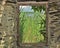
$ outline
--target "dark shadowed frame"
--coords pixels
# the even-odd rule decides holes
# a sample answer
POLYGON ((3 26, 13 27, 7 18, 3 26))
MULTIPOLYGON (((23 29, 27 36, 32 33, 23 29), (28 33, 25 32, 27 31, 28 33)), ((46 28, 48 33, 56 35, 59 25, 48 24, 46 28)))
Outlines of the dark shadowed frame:
POLYGON ((35 1, 31 2, 32 1, 28 2, 17 2, 18 6, 18 8, 17 6, 18 10, 17 8, 18 12, 17 23, 17 27, 18 25, 17 30, 18 35, 19 33, 19 15, 20 11, 19 10, 19 6, 21 5, 24 6, 22 5, 28 6, 26 5, 35 6, 45 6, 46 8, 46 32, 47 38, 45 44, 44 42, 40 43, 23 43, 23 44, 19 42, 19 40, 20 35, 17 37, 18 41, 17 45, 19 43, 20 47, 31 47, 36 48, 34 47, 40 48, 38 47, 48 46, 48 10, 47 12, 48 8, 48 2, 33 2, 35 1))

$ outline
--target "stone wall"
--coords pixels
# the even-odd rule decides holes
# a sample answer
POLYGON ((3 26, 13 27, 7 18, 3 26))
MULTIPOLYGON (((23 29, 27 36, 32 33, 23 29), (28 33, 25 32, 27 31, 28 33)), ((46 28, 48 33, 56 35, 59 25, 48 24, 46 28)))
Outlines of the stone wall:
POLYGON ((53 0, 50 0, 48 6, 48 31, 49 33, 48 34, 49 38, 48 36, 49 40, 49 48, 60 48, 60 1, 58 0, 54 1, 56 0, 51 1, 53 0))
POLYGON ((16 16, 17 18, 17 14, 16 10, 17 12, 16 8, 16 4, 15 3, 11 3, 10 1, 10 3, 8 2, 4 5, 1 4, 2 2, 1 0, 0 2, 0 48, 17 48, 17 41, 16 43, 17 39, 17 35, 16 37, 17 33, 17 28, 16 30, 17 25, 17 23, 16 16))
MULTIPOLYGON (((7 0, 7 3, 5 5, 2 5, 2 0, 0 1, 0 48, 19 48, 17 47, 17 8, 16 7, 18 6, 16 5, 16 0, 7 0)), ((56 0, 56 1, 55 0, 52 1, 52 0, 49 0, 49 4, 48 4, 48 41, 49 42, 48 45, 50 46, 48 48, 60 48, 60 0, 56 0)), ((37 45, 36 47, 34 46, 34 48, 37 48, 37 46, 38 46, 38 48, 40 48, 40 46, 37 45)), ((33 46, 32 47, 25 47, 25 48, 33 48, 33 46)), ((41 48, 45 48, 45 47, 41 47, 41 48)), ((21 48, 24 48, 23 46, 21 48)), ((46 48, 47 48, 47 47, 46 48)))

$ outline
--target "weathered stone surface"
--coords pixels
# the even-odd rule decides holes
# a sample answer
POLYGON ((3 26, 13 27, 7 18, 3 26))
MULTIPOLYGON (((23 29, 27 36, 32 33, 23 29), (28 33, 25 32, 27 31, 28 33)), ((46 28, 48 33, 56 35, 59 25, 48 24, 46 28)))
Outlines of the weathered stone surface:
POLYGON ((7 2, 14 3, 18 2, 16 1, 18 0, 7 0, 7 2))
POLYGON ((52 2, 49 2, 49 3, 48 7, 49 5, 48 11, 48 17, 49 15, 48 19, 49 19, 48 25, 49 29, 48 27, 50 37, 49 35, 49 42, 50 48, 60 48, 60 4, 59 0, 54 1, 54 0, 53 1, 55 2, 50 1, 52 2))
MULTIPOLYGON (((16 5, 15 3, 8 3, 4 5, 0 4, 0 48, 17 48, 17 41, 16 43, 17 39, 17 35, 16 37, 17 32, 17 28, 16 30, 17 25, 16 16, 17 18, 17 14, 16 10, 17 12, 16 5)), ((0 0, 0 2, 1 2, 1 1, 0 0)))
MULTIPOLYGON (((17 38, 16 33, 17 35, 17 28, 16 30, 17 26, 17 20, 16 19, 17 15, 16 8, 16 4, 14 4, 18 1, 14 0, 7 0, 7 5, 6 3, 3 7, 2 4, 2 0, 0 0, 0 48, 17 48, 17 42, 16 44, 17 38)), ((48 17, 49 15, 48 20, 48 33, 49 31, 48 35, 49 39, 48 37, 49 41, 48 39, 49 43, 49 47, 47 48, 60 48, 60 0, 49 0, 48 8, 49 6, 48 11, 48 17)), ((33 47, 33 46, 27 47, 21 46, 21 48, 33 48, 33 47)), ((38 47, 39 48, 46 48, 48 47, 44 47, 38 46, 38 47)), ((37 45, 36 47, 34 47, 35 48, 37 48, 37 45)), ((19 46, 19 48, 20 48, 20 47, 19 46)))

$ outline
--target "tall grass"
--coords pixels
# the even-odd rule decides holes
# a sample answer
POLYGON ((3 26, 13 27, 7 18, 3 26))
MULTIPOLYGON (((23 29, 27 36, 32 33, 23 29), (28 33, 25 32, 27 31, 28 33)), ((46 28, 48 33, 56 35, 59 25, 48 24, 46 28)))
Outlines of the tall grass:
MULTIPOLYGON (((44 36, 45 30, 46 30, 46 26, 45 26, 46 25, 46 14, 44 13, 43 15, 41 12, 37 11, 33 13, 33 15, 30 14, 29 15, 27 15, 28 13, 27 12, 21 12, 19 18, 20 18, 20 22, 19 23, 20 23, 20 40, 22 43, 38 43, 38 42, 44 42, 45 39, 45 36, 44 36)), ((31 13, 29 12, 29 13, 31 13)))

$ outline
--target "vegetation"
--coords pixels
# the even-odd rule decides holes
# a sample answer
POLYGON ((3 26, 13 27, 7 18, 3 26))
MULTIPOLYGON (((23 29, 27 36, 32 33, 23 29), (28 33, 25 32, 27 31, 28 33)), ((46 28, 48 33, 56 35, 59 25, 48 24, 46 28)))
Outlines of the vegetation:
POLYGON ((20 41, 23 43, 33 43, 44 42, 45 38, 45 35, 44 34, 46 30, 46 25, 45 27, 46 23, 46 14, 45 13, 41 13, 42 8, 43 9, 42 7, 41 11, 39 7, 36 7, 36 10, 34 7, 36 6, 33 7, 32 5, 32 10, 33 8, 34 12, 20 12, 20 17, 19 15, 20 19, 20 41))

